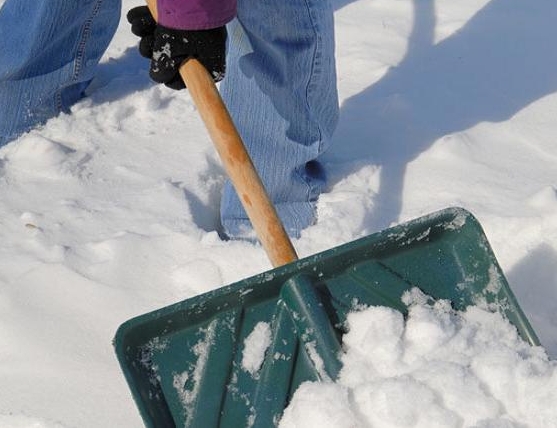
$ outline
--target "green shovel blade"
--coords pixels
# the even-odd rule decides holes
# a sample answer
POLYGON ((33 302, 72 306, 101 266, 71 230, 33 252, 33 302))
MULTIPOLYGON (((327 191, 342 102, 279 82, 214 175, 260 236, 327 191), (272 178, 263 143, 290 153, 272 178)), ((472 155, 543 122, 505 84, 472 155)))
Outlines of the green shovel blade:
POLYGON ((400 296, 415 286, 433 298, 449 300, 455 309, 462 310, 471 305, 480 304, 502 314, 515 326, 523 339, 533 345, 540 343, 514 297, 478 222, 469 212, 458 208, 450 208, 383 231, 222 288, 132 319, 120 326, 114 341, 117 356, 146 427, 269 427, 275 425, 296 389, 303 381, 335 378, 340 368, 341 337, 348 313, 363 306, 380 305, 407 312, 400 296), (246 340, 258 326, 263 326, 269 339, 257 370, 248 370, 243 359, 247 351, 246 340))

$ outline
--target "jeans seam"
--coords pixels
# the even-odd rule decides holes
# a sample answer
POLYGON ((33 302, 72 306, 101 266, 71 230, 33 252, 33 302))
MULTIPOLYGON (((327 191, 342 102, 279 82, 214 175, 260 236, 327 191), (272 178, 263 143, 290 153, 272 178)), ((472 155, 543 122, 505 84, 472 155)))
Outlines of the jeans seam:
MULTIPOLYGON (((305 0, 307 11, 315 37, 315 45, 311 62, 311 66, 310 75, 308 79, 305 94, 306 92, 306 106, 309 112, 312 112, 311 101, 311 95, 314 84, 315 75, 319 72, 320 68, 318 63, 319 51, 322 50, 322 41, 316 27, 316 20, 314 19, 312 9, 310 4, 310 0, 305 0)), ((314 189, 312 184, 305 173, 304 174, 305 165, 300 165, 294 170, 299 179, 307 185, 307 196, 308 201, 312 199, 314 189)), ((323 133, 320 125, 318 121, 315 121, 316 128, 318 133, 318 153, 321 153, 323 142, 323 133)))
MULTIPOLYGON (((320 55, 319 52, 322 51, 322 42, 319 31, 317 31, 316 21, 313 16, 312 8, 310 4, 310 0, 305 0, 305 2, 312 27, 315 37, 315 46, 312 59, 311 66, 310 76, 307 83, 306 90, 306 100, 308 111, 312 111, 311 106, 311 98, 312 88, 314 85, 313 81, 314 81, 316 74, 320 72, 319 59, 320 55)), ((323 133, 320 125, 317 121, 316 123, 318 134, 318 141, 319 143, 318 152, 321 152, 322 148, 323 133)))
POLYGON ((56 111, 60 112, 63 108, 62 95, 62 89, 58 89, 55 94, 54 96, 55 98, 56 111))
MULTIPOLYGON (((82 69, 83 59, 85 56, 86 45, 90 38, 93 19, 97 16, 103 2, 103 0, 97 0, 91 14, 84 23, 77 44, 73 70, 72 75, 70 78, 70 82, 77 82, 82 69)), ((56 107, 58 111, 62 111, 64 107, 62 97, 62 93, 65 88, 61 88, 56 91, 55 98, 56 107)))
POLYGON ((97 0, 94 8, 91 14, 84 24, 81 32, 81 36, 78 43, 76 51, 76 56, 74 64, 74 70, 72 80, 77 81, 82 68, 83 59, 85 55, 86 46, 91 34, 91 29, 93 20, 97 15, 101 7, 103 0, 97 0))

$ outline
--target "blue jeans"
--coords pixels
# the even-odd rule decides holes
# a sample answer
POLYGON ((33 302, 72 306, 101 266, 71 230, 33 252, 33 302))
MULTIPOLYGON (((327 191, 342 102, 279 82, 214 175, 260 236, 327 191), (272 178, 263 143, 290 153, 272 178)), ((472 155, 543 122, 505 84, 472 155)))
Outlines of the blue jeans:
MULTIPOLYGON (((227 75, 220 88, 224 99, 282 221, 291 236, 299 236, 301 230, 315 221, 315 202, 325 183, 324 173, 316 159, 328 145, 338 117, 334 47, 333 11, 329 0, 239 0, 238 5, 238 18, 229 25, 229 49, 227 75)), ((71 106, 79 98, 94 75, 96 66, 111 39, 119 21, 121 0, 6 0, 0 12, 0 145, 71 106)), ((233 188, 226 183, 221 206, 221 218, 225 233, 232 237, 241 237, 251 232, 250 223, 233 188)))
MULTIPOLYGON (((226 77, 220 87, 223 98, 267 190, 288 233, 297 238, 301 230, 315 222, 315 203, 325 183, 324 172, 316 159, 328 146, 338 118, 338 102, 335 71, 333 10, 329 0, 238 0, 238 18, 229 25, 229 50, 226 77)), ((240 201, 231 185, 226 183, 221 206, 221 219, 225 232, 233 238, 250 234, 251 227, 240 201)))
POLYGON ((121 7, 121 0, 6 0, 0 11, 0 146, 31 128, 64 111, 83 96, 83 92, 93 77, 99 60, 111 40, 119 22, 121 7))

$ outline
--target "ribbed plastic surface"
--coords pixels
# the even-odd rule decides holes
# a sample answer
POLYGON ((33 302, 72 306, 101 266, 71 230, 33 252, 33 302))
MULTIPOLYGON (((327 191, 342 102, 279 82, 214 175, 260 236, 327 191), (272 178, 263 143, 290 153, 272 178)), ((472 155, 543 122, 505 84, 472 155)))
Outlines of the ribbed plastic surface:
POLYGON ((450 300, 456 310, 474 304, 482 304, 502 313, 514 324, 525 341, 537 345, 538 339, 516 301, 479 224, 471 214, 459 208, 450 208, 421 218, 228 286, 127 321, 119 328, 114 342, 118 358, 135 400, 147 427, 271 427, 277 421, 296 388, 304 381, 335 377, 341 367, 338 357, 345 319, 348 313, 362 305, 383 305, 407 312, 400 295, 415 286, 434 298, 450 300), (265 323, 272 339, 260 369, 255 373, 243 366, 244 341, 259 323, 265 323))

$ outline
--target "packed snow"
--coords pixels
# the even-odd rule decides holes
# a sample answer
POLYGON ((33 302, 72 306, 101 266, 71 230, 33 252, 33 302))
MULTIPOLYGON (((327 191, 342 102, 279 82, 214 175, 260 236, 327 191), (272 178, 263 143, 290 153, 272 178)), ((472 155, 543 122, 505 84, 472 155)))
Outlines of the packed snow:
POLYGON ((400 312, 384 307, 372 307, 349 315, 348 322, 350 330, 343 339, 346 352, 342 358, 344 365, 337 383, 303 383, 285 412, 280 425, 281 428, 326 427, 352 428, 356 427, 487 428, 551 427, 557 423, 557 408, 552 404, 557 388, 557 366, 548 357, 541 347, 532 347, 524 343, 517 335, 516 329, 500 316, 475 307, 459 313, 452 311, 449 301, 439 301, 430 306, 418 292, 415 296, 407 296, 410 307, 408 319, 404 320, 400 312))
MULTIPOLYGON (((334 0, 341 118, 332 149, 322 158, 331 183, 318 202, 318 222, 293 242, 302 258, 448 206, 463 206, 479 219, 520 305, 541 340, 542 347, 526 346, 507 322, 476 307, 453 313, 443 301, 429 307, 414 295, 407 320, 389 308, 368 308, 352 314, 344 341, 343 369, 337 382, 303 383, 281 421, 282 427, 383 427, 551 428, 557 426, 557 374, 557 58, 551 43, 557 39, 557 3, 553 0, 334 0)), ((112 340, 119 325, 133 317, 271 269, 261 245, 219 239, 218 207, 225 174, 189 95, 152 84, 124 17, 85 99, 64 114, 0 149, 0 428, 60 428, 139 427, 143 425, 113 351, 112 340)), ((124 0, 125 11, 139 2, 124 0)), ((256 371, 257 358, 247 365, 256 371)))
POLYGON ((254 328, 252 332, 248 335, 244 341, 244 348, 242 354, 242 368, 256 378, 259 371, 263 364, 266 352, 271 343, 272 333, 270 325, 264 322, 259 322, 254 328))

